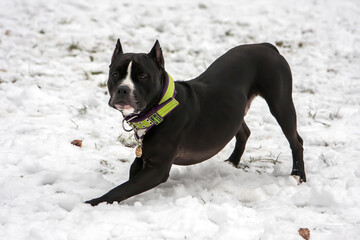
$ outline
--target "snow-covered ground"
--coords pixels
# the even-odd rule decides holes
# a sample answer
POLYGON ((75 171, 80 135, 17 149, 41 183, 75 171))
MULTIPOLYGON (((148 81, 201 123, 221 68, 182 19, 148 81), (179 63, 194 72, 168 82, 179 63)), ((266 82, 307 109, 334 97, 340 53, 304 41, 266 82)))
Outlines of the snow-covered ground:
POLYGON ((229 1, 201 0, 181 1, 49 0, 1 0, 0 5, 0 239, 67 239, 71 240, 112 239, 275 239, 302 239, 298 233, 298 228, 309 228, 312 239, 359 239, 360 233, 360 2, 356 0, 323 0, 299 1, 291 0, 229 1), (118 36, 122 41, 124 51, 148 52, 156 39, 160 40, 164 52, 166 69, 176 79, 189 79, 198 75, 212 62, 231 47, 241 44, 267 41, 277 45, 292 67, 294 82, 293 98, 297 109, 299 132, 304 140, 304 151, 308 182, 298 186, 289 174, 291 170, 291 153, 286 140, 263 100, 259 98, 255 100, 246 118, 252 133, 242 160, 241 169, 236 169, 223 162, 232 152, 234 140, 222 151, 207 162, 187 167, 174 166, 168 181, 156 188, 118 204, 90 206, 82 202, 99 196, 128 178, 128 171, 134 155, 134 150, 123 145, 132 136, 121 129, 121 114, 109 108, 106 84, 108 65, 118 36), (82 149, 69 143, 74 139, 84 140, 82 149))

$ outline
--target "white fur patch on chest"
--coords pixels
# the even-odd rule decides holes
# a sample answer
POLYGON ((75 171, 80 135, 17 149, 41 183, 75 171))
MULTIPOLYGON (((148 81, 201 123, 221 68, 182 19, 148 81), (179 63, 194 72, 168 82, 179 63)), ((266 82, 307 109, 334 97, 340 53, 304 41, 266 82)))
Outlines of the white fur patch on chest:
POLYGON ((122 110, 123 115, 125 116, 129 116, 131 114, 135 113, 135 109, 131 107, 130 107, 127 109, 122 110))

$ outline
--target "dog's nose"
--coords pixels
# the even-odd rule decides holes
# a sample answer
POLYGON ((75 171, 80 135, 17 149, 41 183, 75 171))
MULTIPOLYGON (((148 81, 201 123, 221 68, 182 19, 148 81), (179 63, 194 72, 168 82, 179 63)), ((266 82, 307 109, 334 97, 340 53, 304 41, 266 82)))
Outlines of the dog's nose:
POLYGON ((129 94, 130 92, 130 88, 127 86, 120 86, 117 88, 117 92, 119 96, 125 96, 129 94))

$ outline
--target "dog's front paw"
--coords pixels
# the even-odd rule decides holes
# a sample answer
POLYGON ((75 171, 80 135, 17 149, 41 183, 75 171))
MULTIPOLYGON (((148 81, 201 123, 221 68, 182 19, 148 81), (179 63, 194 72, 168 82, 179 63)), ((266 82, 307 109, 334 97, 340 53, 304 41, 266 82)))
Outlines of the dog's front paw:
POLYGON ((104 202, 106 202, 106 200, 101 197, 99 198, 97 198, 90 200, 87 201, 84 203, 89 204, 93 206, 96 206, 101 203, 104 202))

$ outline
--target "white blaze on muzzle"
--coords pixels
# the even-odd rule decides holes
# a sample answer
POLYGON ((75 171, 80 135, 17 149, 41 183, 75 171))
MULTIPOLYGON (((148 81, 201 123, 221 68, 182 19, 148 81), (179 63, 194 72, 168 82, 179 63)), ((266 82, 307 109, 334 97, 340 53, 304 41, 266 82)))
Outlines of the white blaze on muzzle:
MULTIPOLYGON (((130 61, 130 62, 127 69, 127 74, 125 78, 121 84, 118 87, 126 86, 129 87, 130 91, 130 98, 133 103, 134 101, 134 96, 135 86, 131 78, 132 61, 130 61)), ((135 108, 129 105, 120 105, 116 104, 115 107, 119 110, 121 111, 124 116, 127 116, 131 114, 135 113, 135 108)))
POLYGON ((131 71, 132 65, 132 61, 130 61, 130 62, 127 69, 127 74, 124 80, 121 84, 120 86, 126 86, 130 88, 130 93, 132 97, 133 95, 133 93, 135 89, 135 86, 131 78, 131 71))

